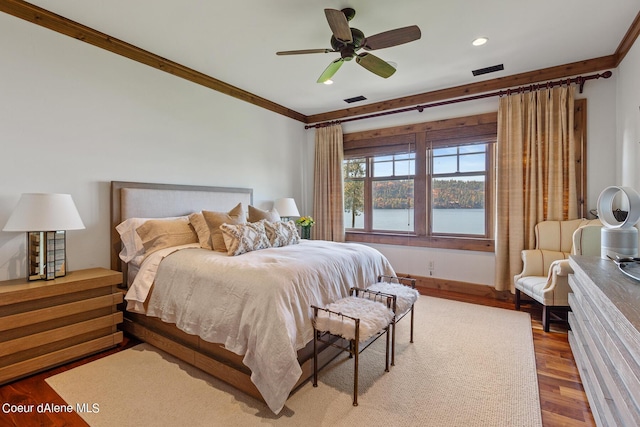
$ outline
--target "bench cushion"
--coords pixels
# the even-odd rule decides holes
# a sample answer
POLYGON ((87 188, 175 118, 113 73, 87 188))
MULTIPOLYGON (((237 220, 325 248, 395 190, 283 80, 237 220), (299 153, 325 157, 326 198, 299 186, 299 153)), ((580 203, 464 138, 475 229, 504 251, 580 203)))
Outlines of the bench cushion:
POLYGON ((360 319, 359 341, 362 342, 367 340, 386 327, 390 324, 394 316, 393 312, 380 302, 375 302, 367 299, 354 297, 350 296, 339 300, 326 306, 325 309, 329 310, 335 313, 330 313, 320 309, 315 320, 315 328, 321 331, 327 331, 331 334, 341 336, 346 339, 351 340, 355 339, 355 321, 350 318, 341 316, 336 313, 341 313, 348 316, 360 319))
POLYGON ((396 296, 396 311, 399 317, 408 311, 416 301, 418 299, 419 293, 416 289, 397 283, 379 282, 367 288, 369 290, 394 295, 396 296))

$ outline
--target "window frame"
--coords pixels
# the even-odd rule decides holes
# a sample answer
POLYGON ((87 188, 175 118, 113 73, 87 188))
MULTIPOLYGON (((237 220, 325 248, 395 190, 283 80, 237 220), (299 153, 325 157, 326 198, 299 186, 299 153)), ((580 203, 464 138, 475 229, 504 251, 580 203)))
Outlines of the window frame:
POLYGON ((433 122, 353 133, 344 135, 343 140, 345 160, 351 158, 367 158, 371 159, 375 156, 404 153, 410 150, 415 152, 414 199, 414 228, 412 232, 372 230, 371 217, 371 173, 368 168, 365 180, 365 226, 364 230, 345 228, 346 240, 355 242, 471 250, 493 252, 495 244, 493 239, 494 197, 495 177, 494 170, 495 144, 497 132, 497 113, 489 113, 479 115, 433 122), (431 156, 427 151, 435 147, 470 144, 471 143, 488 143, 486 159, 487 164, 485 190, 485 236, 431 233, 431 166, 428 162, 431 156))
MULTIPOLYGON (((482 134, 497 136, 497 112, 493 112, 471 116, 350 133, 343 135, 343 145, 346 153, 358 150, 362 153, 376 152, 379 145, 387 146, 391 143, 402 143, 406 145, 408 141, 416 145, 416 152, 425 149, 427 142, 427 134, 430 141, 445 141, 452 138, 462 141, 466 138, 470 141, 482 134)), ((487 219, 491 237, 486 239, 429 235, 419 222, 414 218, 416 232, 412 234, 365 232, 345 230, 346 240, 365 243, 439 248, 491 252, 495 251, 493 220, 496 208, 495 189, 495 147, 494 143, 494 162, 489 169, 491 174, 491 194, 487 195, 486 203, 491 209, 491 219, 487 219)), ((575 161, 578 210, 578 217, 586 218, 588 214, 587 185, 587 99, 576 99, 574 103, 574 135, 576 143, 575 161)), ((426 185, 426 171, 426 163, 416 160, 415 185, 426 185)), ((426 209, 426 192, 418 191, 414 189, 414 213, 421 209, 426 209)))
POLYGON ((432 200, 427 204, 428 215, 427 222, 429 229, 429 234, 433 236, 480 239, 490 239, 493 234, 493 220, 495 216, 493 200, 493 196, 495 185, 494 171, 495 153, 495 139, 485 135, 480 135, 478 141, 471 143, 454 143, 453 140, 433 141, 431 145, 427 150, 431 150, 431 154, 427 156, 427 160, 431 162, 427 180, 428 188, 428 194, 432 195, 432 182, 440 176, 460 177, 484 175, 484 196, 485 212, 484 225, 485 235, 474 234, 434 232, 432 228, 433 222, 431 217, 433 210, 433 205, 432 200), (447 173, 436 174, 433 169, 433 164, 434 158, 432 149, 456 147, 458 152, 456 155, 458 163, 460 159, 459 147, 471 145, 482 145, 487 146, 484 152, 485 156, 485 166, 483 171, 447 173))

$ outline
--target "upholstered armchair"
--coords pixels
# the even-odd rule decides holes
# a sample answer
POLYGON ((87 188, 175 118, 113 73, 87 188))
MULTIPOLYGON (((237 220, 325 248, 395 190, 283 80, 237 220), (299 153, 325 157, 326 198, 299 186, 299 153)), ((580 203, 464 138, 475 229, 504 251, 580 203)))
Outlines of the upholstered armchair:
POLYGON ((550 324, 560 318, 564 322, 564 316, 558 316, 558 313, 565 314, 568 310, 568 295, 570 291, 568 280, 568 275, 573 273, 568 261, 569 255, 600 255, 600 228, 603 224, 598 220, 577 219, 566 221, 545 221, 538 223, 535 227, 536 249, 522 251, 523 268, 522 272, 514 277, 515 289, 515 306, 518 311, 522 303, 521 292, 543 306, 542 321, 544 331, 548 333, 550 324))

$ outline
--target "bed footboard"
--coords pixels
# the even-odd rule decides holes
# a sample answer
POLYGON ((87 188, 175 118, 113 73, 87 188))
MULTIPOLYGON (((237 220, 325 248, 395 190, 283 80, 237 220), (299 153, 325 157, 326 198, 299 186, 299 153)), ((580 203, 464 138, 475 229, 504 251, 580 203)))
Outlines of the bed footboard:
MULTIPOLYGON (((122 326, 125 332, 203 371, 253 397, 264 402, 263 398, 258 390, 251 380, 251 370, 242 363, 242 357, 225 349, 222 345, 207 342, 194 335, 187 334, 171 324, 165 323, 158 319, 131 312, 125 312, 125 318, 122 326)), ((302 375, 294 387, 292 393, 313 377, 313 341, 306 346, 298 352, 298 358, 302 371, 302 375)), ((319 349, 318 364, 321 369, 342 352, 331 344, 324 344, 319 349)))

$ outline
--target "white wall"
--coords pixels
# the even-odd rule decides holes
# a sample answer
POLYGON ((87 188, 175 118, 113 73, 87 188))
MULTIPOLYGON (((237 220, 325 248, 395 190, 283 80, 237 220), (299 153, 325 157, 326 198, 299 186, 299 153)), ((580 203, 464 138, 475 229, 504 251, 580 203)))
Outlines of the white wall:
MULTIPOLYGON (((616 126, 616 180, 614 185, 627 186, 640 192, 640 77, 640 41, 636 41, 618 68, 618 76, 616 114, 617 121, 616 126)), ((640 222, 635 226, 640 228, 640 222)), ((640 247, 640 235, 638 245, 640 247)))
MULTIPOLYGON (((22 192, 58 192, 71 194, 87 229, 68 232, 68 263, 71 270, 96 266, 109 267, 109 183, 113 180, 246 187, 254 188, 254 205, 268 208, 276 197, 293 196, 302 204, 302 190, 308 175, 302 168, 306 137, 303 124, 32 24, 5 14, 0 14, 0 144, 1 151, 0 186, 0 227, 4 226, 22 192)), ((0 280, 26 276, 24 234, 0 232, 0 280)))
MULTIPOLYGON (((594 209, 601 190, 606 186, 614 185, 616 178, 616 153, 615 146, 616 124, 616 92, 617 70, 613 70, 613 76, 608 79, 593 80, 586 83, 582 94, 577 94, 577 98, 587 98, 587 139, 587 166, 588 170, 587 185, 587 209, 594 209)), ((495 258, 493 253, 384 245, 370 245, 375 247, 388 257, 395 269, 399 272, 429 277, 429 263, 433 262, 435 268, 432 277, 449 280, 494 286, 495 258)), ((459 117, 497 111, 499 98, 488 98, 481 100, 473 101, 425 109, 422 113, 411 112, 345 123, 342 130, 346 133, 459 117)), ((314 129, 308 129, 307 134, 308 153, 312 153, 314 142, 314 129)), ((314 191, 311 185, 305 189, 310 195, 314 191)), ((312 165, 312 154, 307 159, 307 165, 312 165)), ((311 205, 305 207, 310 211, 311 205)))
POLYGON ((625 57, 618 69, 617 106, 617 123, 616 148, 617 152, 616 185, 628 186, 640 191, 640 62, 640 41, 636 40, 634 45, 625 57))

